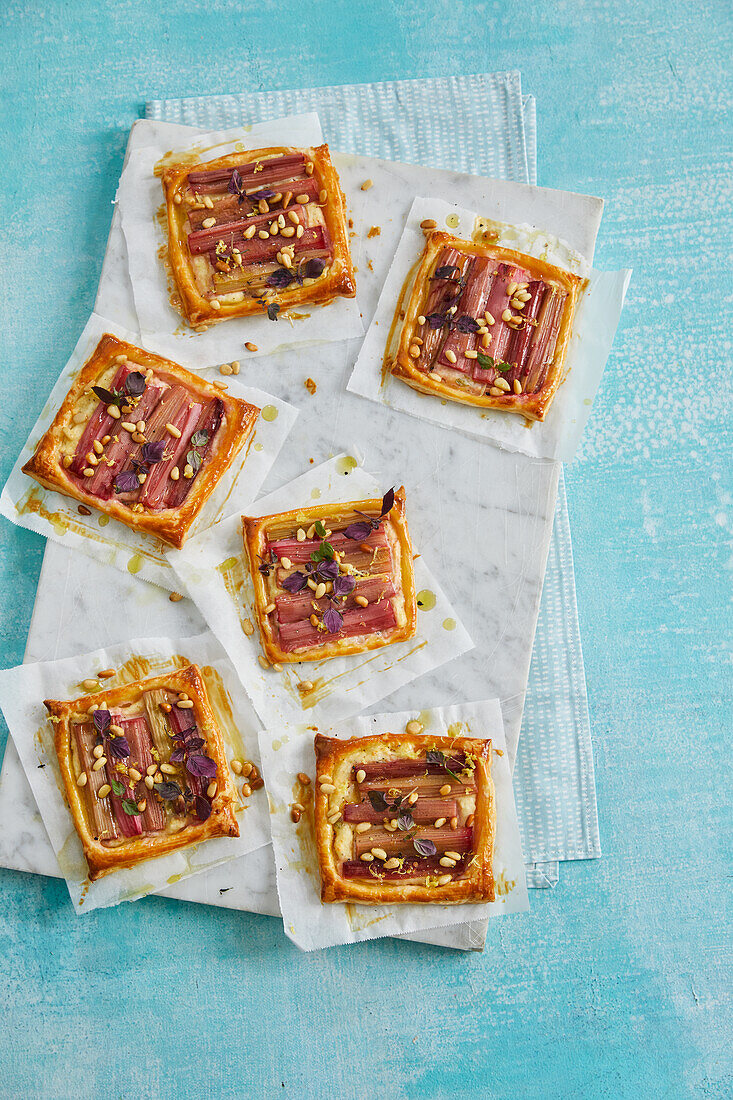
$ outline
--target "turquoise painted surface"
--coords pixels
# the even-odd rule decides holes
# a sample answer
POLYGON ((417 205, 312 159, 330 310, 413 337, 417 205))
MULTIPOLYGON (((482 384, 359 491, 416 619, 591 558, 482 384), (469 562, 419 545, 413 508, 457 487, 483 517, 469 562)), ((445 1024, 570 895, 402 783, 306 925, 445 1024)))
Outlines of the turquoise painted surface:
MULTIPOLYGON (((304 957, 269 919, 158 899, 74 921, 62 883, 2 871, 0 1094, 11 1097, 309 1096, 419 1098, 526 1097, 722 1097, 730 1094, 730 938, 729 689, 724 640, 730 625, 724 542, 730 523, 730 425, 713 403, 730 399, 730 272, 723 260, 730 237, 730 12, 724 2, 479 4, 454 2, 246 4, 98 0, 94 6, 50 2, 5 5, 1 48, 6 154, 1 160, 5 299, 0 470, 3 480, 92 307, 127 130, 148 97, 518 68, 538 102, 540 182, 602 195, 608 201, 597 254, 599 266, 634 266, 635 272, 620 333, 578 460, 567 475, 595 749, 604 859, 565 868, 556 891, 534 892, 532 914, 493 925, 484 955, 461 956, 389 941, 304 957)), ((42 541, 1 521, 2 663, 20 661, 42 555, 42 541)))

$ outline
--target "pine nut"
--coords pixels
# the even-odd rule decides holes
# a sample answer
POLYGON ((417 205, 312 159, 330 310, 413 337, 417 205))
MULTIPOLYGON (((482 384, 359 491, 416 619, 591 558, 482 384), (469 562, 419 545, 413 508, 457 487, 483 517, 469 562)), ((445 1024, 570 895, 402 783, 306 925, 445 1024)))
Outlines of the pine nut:
POLYGON ((334 813, 328 815, 327 820, 329 824, 333 825, 339 821, 341 817, 341 811, 337 811, 334 813))
POLYGON ((397 824, 395 820, 384 820, 383 824, 385 829, 390 832, 395 832, 397 828, 397 824))
POLYGON ((102 745, 96 745, 93 750, 93 755, 95 759, 99 759, 104 754, 104 750, 102 745))
POLYGON ((120 425, 122 429, 123 429, 131 433, 136 431, 136 427, 134 423, 126 421, 122 421, 120 425))
POLYGON ((159 784, 163 782, 163 776, 160 771, 156 771, 154 778, 155 784, 159 784))
POLYGON ((417 790, 410 793, 407 799, 408 804, 413 805, 418 801, 419 796, 417 790))
POLYGON ((219 369, 221 374, 227 376, 232 374, 232 367, 228 364, 222 364, 219 369))
POLYGON ((210 799, 214 798, 216 794, 218 789, 218 785, 216 781, 212 781, 208 786, 206 792, 208 798, 210 799))
POLYGON ((465 358, 470 359, 478 359, 478 351, 468 349, 464 353, 465 358))
POLYGON ((366 778, 366 773, 363 769, 359 769, 356 774, 356 783, 362 783, 366 778))
POLYGON ((417 344, 412 344, 409 349, 409 356, 415 359, 419 358, 420 352, 420 348, 417 344))
POLYGON ((109 405, 106 410, 109 415, 114 419, 119 419, 121 415, 119 409, 114 405, 109 405))
POLYGON ((472 827, 474 823, 475 815, 471 814, 467 817, 466 822, 466 826, 468 827, 472 827))
POLYGON ((449 874, 445 874, 438 877, 438 885, 442 886, 446 885, 452 881, 452 876, 449 874))
POLYGON ((445 854, 446 856, 456 861, 456 862, 460 861, 461 857, 460 853, 446 850, 445 854))
POLYGON ((300 542, 305 541, 306 537, 306 531, 302 528, 297 529, 296 538, 299 543, 300 542))
POLYGON ((329 782, 321 783, 320 788, 321 792, 328 794, 336 791, 336 786, 329 782))
POLYGON ((381 848, 376 847, 371 850, 374 857, 381 860, 386 860, 388 854, 381 848))
POLYGON ((288 211, 288 218, 294 226, 298 226, 300 223, 300 219, 297 211, 293 210, 288 211))
POLYGON ((433 381, 439 383, 443 381, 442 375, 435 373, 432 376, 433 381))
POLYGON ((94 476, 95 470, 91 467, 86 467, 83 471, 83 475, 86 477, 90 477, 94 476))
POLYGON ((367 598, 360 595, 355 597, 355 603, 364 608, 368 606, 369 602, 367 598))
POLYGON ((305 167, 305 171, 307 176, 312 176, 314 170, 314 166, 313 162, 307 161, 305 167))
POLYGON ((315 598, 318 599, 322 598, 325 594, 326 586, 324 582, 318 583, 314 593, 315 598))
POLYGON ((495 319, 492 314, 487 311, 484 315, 486 320, 486 325, 493 326, 495 323, 495 319))
POLYGON ((174 204, 179 205, 182 203, 182 198, 181 194, 177 193, 173 196, 173 200, 174 204))
POLYGON ((439 828, 446 824, 447 818, 441 817, 434 821, 434 827, 439 828))
POLYGON ((120 736, 124 734, 124 730, 120 725, 111 724, 109 727, 109 732, 116 736, 120 736))
POLYGON ((306 204, 310 201, 308 193, 302 193, 297 195, 296 196, 296 202, 300 204, 306 204))
POLYGON ((437 228, 437 222, 433 219, 424 219, 420 224, 420 228, 429 230, 437 228))
POLYGON ((97 793, 97 798, 102 799, 106 798, 111 792, 112 788, 109 784, 103 784, 99 789, 97 793))
MULTIPOLYGON (((361 185, 361 190, 366 191, 370 189, 373 185, 373 180, 370 178, 364 181, 361 185)), ((321 194, 325 194, 322 191, 321 194)), ((325 201, 324 199, 320 201, 325 201)))
POLYGON ((439 861, 440 866, 452 868, 456 866, 455 861, 446 856, 442 856, 439 861))
POLYGON ((158 769, 158 765, 156 763, 152 763, 146 770, 147 776, 154 776, 158 769))
POLYGON ((302 692, 307 693, 313 690, 314 685, 313 682, 306 680, 299 682, 298 687, 302 692))
POLYGON ((88 678, 83 681, 82 687, 87 691, 92 691, 98 688, 98 683, 96 679, 88 678))
POLYGON ((99 440, 94 440, 93 444, 93 448, 95 452, 99 455, 103 453, 104 448, 99 440))
POLYGON ((512 320, 513 316, 510 309, 505 309, 502 313, 502 320, 506 322, 512 320))
POLYGON ((216 220, 214 217, 210 217, 203 220, 202 224, 202 228, 207 229, 211 228, 216 225, 216 220))
POLYGON ((516 290, 518 289, 518 284, 515 282, 511 282, 507 288, 507 297, 511 298, 516 290))
POLYGON ((154 787, 155 781, 153 775, 146 775, 144 778, 144 783, 146 787, 151 791, 154 787))
POLYGON ((406 728, 406 732, 410 735, 418 735, 423 732, 424 727, 423 724, 416 720, 412 720, 407 723, 406 728))
POLYGON ((503 378, 497 378, 495 381, 495 386, 505 392, 510 392, 511 387, 507 381, 503 378))
POLYGON ((138 782, 143 778, 140 772, 133 768, 128 768, 128 774, 130 778, 133 782, 138 782))
POLYGON ((385 862, 383 866, 385 870, 391 870, 395 869, 400 866, 400 861, 398 858, 392 857, 385 862))
POLYGON ((209 195, 204 195, 203 200, 204 206, 208 209, 213 209, 214 207, 213 201, 209 195))
POLYGON ((171 479, 175 481, 179 480, 180 476, 180 469, 175 465, 171 470, 169 475, 171 479))
POLYGON ((250 341, 245 343, 245 349, 251 352, 255 352, 258 350, 258 346, 250 341))
POLYGON ((140 813, 144 813, 147 805, 147 800, 143 798, 138 802, 136 803, 136 807, 140 813))
POLYGON ((170 434, 176 438, 181 438, 181 430, 174 425, 170 423, 166 423, 165 427, 170 434))
POLYGON ((191 709, 194 705, 193 701, 189 700, 178 701, 176 705, 180 709, 191 709))
POLYGON ((450 828, 454 831, 458 829, 458 825, 459 823, 458 818, 459 817, 455 816, 450 819, 450 828))
POLYGON ((63 458, 63 466, 68 469, 71 466, 73 459, 71 455, 65 455, 63 458))
POLYGON ((83 787, 87 784, 88 778, 86 772, 81 772, 77 778, 77 784, 79 787, 83 787))
POLYGON ((107 758, 104 756, 100 756, 95 762, 92 767, 94 771, 98 771, 107 764, 107 758))
POLYGON ((162 763, 159 770, 164 774, 168 775, 172 775, 176 774, 176 769, 173 765, 166 763, 162 763))
POLYGON ((297 774, 297 778, 302 785, 306 786, 310 785, 311 780, 309 776, 305 772, 301 772, 297 774))
POLYGON ((355 831, 358 833, 364 833, 371 829, 371 823, 367 822, 359 822, 355 827, 355 831))
POLYGON ((293 823, 297 823, 300 821, 302 812, 297 806, 293 806, 290 812, 290 816, 293 823))
MULTIPOLYGON (((303 226, 299 224, 296 230, 296 238, 299 239, 303 236, 304 232, 303 226)), ((305 285, 311 285, 312 280, 305 280, 305 285)))
POLYGON ((439 791, 441 796, 446 796, 450 794, 451 790, 451 784, 447 783, 442 785, 439 791))
POLYGON ((310 616, 310 617, 309 621, 313 627, 317 627, 319 623, 319 619, 315 613, 310 616))
POLYGON ((251 796, 252 792, 252 787, 247 783, 243 783, 241 790, 242 795, 246 798, 251 796))
POLYGON ((445 353, 445 357, 450 363, 455 364, 457 360, 457 358, 455 354, 452 350, 448 349, 445 353))
POLYGON ((515 379, 513 385, 514 393, 518 395, 522 394, 522 385, 519 379, 515 379))
POLYGON ((251 225, 244 231, 243 235, 244 239, 251 239, 257 231, 256 225, 251 225))
POLYGON ((270 603, 265 607, 264 612, 265 615, 269 615, 276 610, 276 606, 274 603, 270 603))
POLYGON ((504 396, 503 391, 495 386, 492 386, 489 391, 490 395, 496 397, 500 396, 504 396))
POLYGON ((190 464, 187 463, 184 468, 184 478, 188 479, 192 478, 194 473, 193 468, 190 464))
POLYGON ((246 761, 241 763, 241 774, 246 778, 253 774, 255 770, 253 766, 249 761, 246 761))

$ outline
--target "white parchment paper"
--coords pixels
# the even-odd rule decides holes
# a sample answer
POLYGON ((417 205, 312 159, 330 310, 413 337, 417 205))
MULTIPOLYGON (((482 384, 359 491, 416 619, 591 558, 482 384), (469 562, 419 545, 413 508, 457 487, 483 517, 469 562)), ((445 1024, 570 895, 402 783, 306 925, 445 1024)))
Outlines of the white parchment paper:
MULTIPOLYGON (((359 336, 364 333, 357 299, 337 298, 325 306, 299 306, 296 313, 308 315, 290 320, 284 315, 273 323, 264 314, 226 320, 197 334, 171 304, 172 276, 160 257, 161 249, 167 249, 167 232, 159 215, 164 199, 160 178, 155 173, 156 164, 171 153, 168 134, 160 123, 141 121, 136 126, 148 129, 137 137, 146 147, 131 151, 120 181, 117 198, 126 245, 130 279, 144 347, 175 359, 182 355, 194 367, 224 362, 241 356, 266 355, 295 344, 320 344, 359 336), (257 352, 243 352, 246 341, 257 344, 257 352)), ((312 113, 252 125, 205 133, 193 130, 182 146, 173 152, 187 156, 196 151, 203 163, 234 152, 280 145, 311 147, 324 142, 318 116, 312 113)))
MULTIPOLYGON (((82 680, 95 676, 100 669, 118 668, 133 657, 147 657, 151 667, 146 676, 158 676, 192 662, 199 666, 223 735, 228 759, 247 759, 259 765, 256 718, 228 658, 214 637, 208 633, 180 642, 165 638, 131 641, 81 656, 47 662, 31 663, 0 671, 0 704, 77 914, 132 901, 215 866, 243 856, 267 844, 270 840, 267 807, 262 789, 243 799, 237 813, 241 836, 213 838, 128 869, 117 870, 90 884, 82 847, 71 818, 53 740, 53 730, 43 703, 44 698, 73 699, 83 694, 82 680), (230 713, 219 705, 217 699, 218 676, 228 697, 230 713)), ((134 678, 125 673, 102 682, 111 688, 134 678)), ((242 783, 235 783, 240 797, 242 783)))
MULTIPOLYGON (((95 313, 91 316, 71 356, 55 385, 0 495, 0 512, 14 523, 97 558, 163 587, 170 587, 175 580, 165 556, 166 544, 146 533, 136 531, 94 509, 89 516, 80 514, 76 500, 45 488, 22 472, 22 467, 32 455, 39 440, 48 429, 74 380, 106 331, 140 347, 139 337, 95 313)), ((227 393, 250 402, 262 410, 246 456, 243 450, 224 473, 200 512, 196 525, 198 529, 208 526, 234 507, 244 507, 256 497, 298 414, 293 406, 256 388, 241 385, 231 376, 226 379, 227 393)))
MULTIPOLYGON (((414 638, 361 654, 295 664, 282 664, 282 671, 261 667, 258 660, 261 650, 253 607, 253 590, 248 569, 244 561, 240 513, 235 514, 188 542, 181 551, 170 551, 169 558, 187 592, 228 653, 264 725, 271 726, 308 720, 332 722, 358 713, 424 673, 473 648, 473 642, 421 556, 414 563, 415 583, 418 596, 418 628, 414 638), (317 686, 303 699, 296 685, 307 678, 317 686), (252 638, 242 631, 246 620, 256 627, 252 638), (420 593, 429 594, 424 610, 420 608, 420 593)), ((255 516, 274 514, 301 506, 327 502, 340 503, 383 495, 390 485, 380 486, 374 477, 364 471, 353 456, 341 455, 319 465, 274 493, 260 499, 250 511, 255 516)), ((407 484, 407 516, 409 525, 410 492, 407 484)))
MULTIPOLYGON (((485 918, 528 910, 529 906, 522 853, 499 701, 492 700, 424 711, 419 716, 427 734, 444 735, 455 732, 455 722, 464 724, 460 735, 492 739, 492 773, 496 791, 496 838, 493 867, 497 894, 495 902, 459 905, 426 905, 412 904, 385 906, 334 903, 324 905, 320 899, 320 883, 310 806, 297 825, 290 818, 297 772, 304 772, 315 780, 314 736, 317 731, 312 725, 286 728, 278 727, 260 732, 260 749, 269 802, 279 898, 286 935, 305 951, 428 929, 459 925, 485 918)), ((357 717, 341 723, 335 729, 321 729, 325 735, 344 739, 404 731, 406 723, 419 715, 417 711, 357 717)))
POLYGON ((526 201, 526 225, 505 224, 505 202, 498 198, 492 209, 485 199, 478 211, 452 205, 438 198, 415 198, 372 320, 347 387, 350 391, 409 414, 537 458, 572 461, 587 420, 612 344, 631 275, 631 271, 607 272, 592 271, 582 256, 553 234, 553 192, 542 189, 521 187, 526 201), (424 247, 425 239, 420 223, 429 217, 436 220, 438 227, 469 240, 478 217, 504 223, 498 243, 550 262, 591 280, 578 305, 566 362, 568 371, 544 422, 530 422, 520 415, 480 409, 419 392, 388 373, 382 381, 382 364, 397 302, 408 274, 424 247))

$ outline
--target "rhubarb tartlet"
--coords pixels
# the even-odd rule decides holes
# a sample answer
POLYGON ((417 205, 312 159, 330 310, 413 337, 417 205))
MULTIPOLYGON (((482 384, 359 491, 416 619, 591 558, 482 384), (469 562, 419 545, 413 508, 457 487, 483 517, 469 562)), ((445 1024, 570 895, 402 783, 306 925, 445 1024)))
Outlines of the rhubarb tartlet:
MULTIPOLYGON (((396 351, 388 350, 386 364, 391 374, 419 391, 466 404, 520 414, 531 420, 543 420, 565 375, 565 361, 578 300, 588 281, 543 261, 507 248, 469 241, 438 231, 429 233, 404 312, 396 351)), ((401 321, 401 306, 396 321, 401 321)))
POLYGON ((495 799, 491 768, 491 741, 472 738, 426 736, 409 732, 343 740, 316 735, 314 744, 316 757, 315 832, 324 902, 354 901, 374 904, 418 902, 457 903, 494 901, 493 853, 495 830, 495 799))
POLYGON ((240 836, 235 813, 237 798, 230 776, 223 740, 198 667, 192 664, 176 672, 68 701, 44 700, 54 727, 54 739, 68 803, 89 869, 90 880, 211 838, 240 836))
POLYGON ((389 491, 383 499, 369 499, 341 505, 328 504, 259 518, 242 517, 245 552, 253 580, 256 613, 264 652, 271 662, 313 661, 370 650, 412 637, 416 629, 416 605, 412 548, 406 521, 404 488, 389 491))
POLYGON ((182 546, 209 495, 242 448, 250 443, 260 409, 227 394, 175 363, 145 351, 106 333, 78 374, 48 431, 44 434, 22 471, 43 485, 109 515, 134 530, 148 533, 175 547, 182 546))
POLYGON ((280 309, 306 304, 324 303, 338 296, 355 296, 355 276, 350 254, 344 196, 326 144, 305 150, 277 147, 235 153, 202 164, 177 164, 165 170, 162 176, 167 212, 169 260, 186 320, 195 327, 263 312, 274 321, 280 309))

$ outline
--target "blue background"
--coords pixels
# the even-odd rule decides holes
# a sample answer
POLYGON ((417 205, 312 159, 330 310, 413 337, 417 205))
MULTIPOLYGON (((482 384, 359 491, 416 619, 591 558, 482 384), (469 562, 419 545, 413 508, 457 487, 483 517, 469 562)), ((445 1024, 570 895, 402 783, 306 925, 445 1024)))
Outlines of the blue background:
MULTIPOLYGON (((5 477, 92 308, 128 129, 148 98, 256 88, 289 87, 518 68, 537 101, 540 183, 602 195, 607 203, 596 256, 598 267, 634 266, 634 276, 621 327, 579 456, 567 476, 596 763, 604 858, 564 867, 556 890, 533 892, 531 914, 492 923, 485 953, 465 956, 391 940, 303 956, 273 919, 156 899, 75 920, 62 882, 1 871, 0 1092, 9 1097, 135 1096, 442 1097, 722 1097, 730 1094, 730 894, 730 671, 726 663, 730 616, 724 541, 730 529, 730 359, 730 199, 731 18, 725 2, 572 2, 478 4, 467 1, 271 2, 100 0, 93 4, 6 3, 0 16, 5 137, 2 190, 5 307, 0 476, 5 477)), ((1 521, 2 663, 21 661, 43 550, 42 539, 1 521)))

